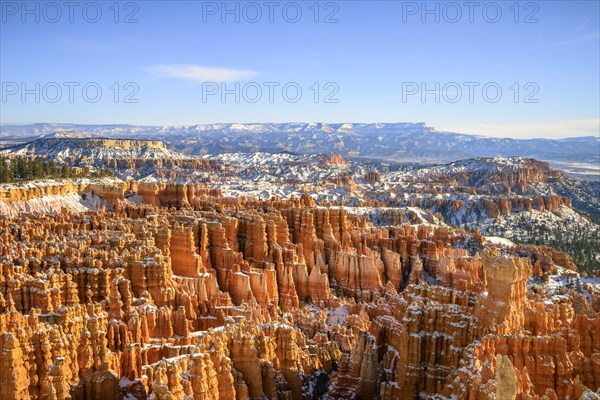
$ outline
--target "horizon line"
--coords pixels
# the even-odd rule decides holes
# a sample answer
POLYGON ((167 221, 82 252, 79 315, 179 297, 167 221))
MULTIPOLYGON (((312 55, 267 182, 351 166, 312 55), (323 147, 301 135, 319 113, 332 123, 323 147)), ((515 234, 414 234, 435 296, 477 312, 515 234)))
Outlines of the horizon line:
POLYGON ((202 123, 180 124, 164 124, 160 125, 154 124, 110 123, 86 123, 64 122, 38 122, 26 123, 0 122, 0 127, 14 126, 53 125, 66 126, 70 125, 79 126, 95 126, 99 127, 106 126, 128 126, 133 127, 156 128, 171 127, 175 128, 180 127, 204 126, 215 125, 259 125, 306 124, 341 125, 347 124, 356 125, 378 125, 376 124, 389 125, 405 124, 416 125, 422 125, 426 128, 432 129, 435 133, 446 134, 454 134, 489 139, 530 140, 556 140, 594 138, 600 140, 600 131, 598 135, 591 134, 576 136, 550 137, 551 136, 541 137, 517 137, 505 135, 501 136, 491 134, 462 132, 454 130, 439 130, 423 121, 415 122, 400 121, 392 122, 351 122, 295 121, 288 121, 286 122, 220 122, 202 123))

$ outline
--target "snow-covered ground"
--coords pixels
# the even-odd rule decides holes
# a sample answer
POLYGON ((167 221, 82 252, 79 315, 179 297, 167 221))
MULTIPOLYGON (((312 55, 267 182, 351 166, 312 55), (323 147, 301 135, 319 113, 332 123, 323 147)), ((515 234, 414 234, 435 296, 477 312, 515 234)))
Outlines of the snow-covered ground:
POLYGON ((26 201, 14 201, 9 204, 4 202, 0 202, 0 215, 12 217, 16 216, 20 213, 24 212, 29 213, 60 213, 63 208, 75 212, 84 212, 93 209, 99 209, 99 204, 104 201, 96 196, 89 196, 89 200, 83 200, 79 194, 75 193, 70 193, 65 195, 50 195, 37 198, 33 198, 26 201))
POLYGON ((538 278, 530 278, 528 282, 528 286, 539 285, 550 295, 552 300, 559 301, 567 296, 570 290, 574 290, 583 294, 590 303, 593 300, 589 289, 596 292, 600 292, 600 278, 594 277, 583 277, 577 272, 569 270, 560 266, 557 266, 556 272, 548 277, 549 278, 547 282, 543 282, 538 278))
POLYGON ((336 308, 330 307, 327 308, 327 322, 328 326, 343 326, 344 323, 349 314, 348 310, 344 304, 336 308))
POLYGON ((486 242, 493 243, 491 244, 496 244, 507 247, 511 247, 515 245, 511 240, 505 238, 492 236, 485 236, 486 242))

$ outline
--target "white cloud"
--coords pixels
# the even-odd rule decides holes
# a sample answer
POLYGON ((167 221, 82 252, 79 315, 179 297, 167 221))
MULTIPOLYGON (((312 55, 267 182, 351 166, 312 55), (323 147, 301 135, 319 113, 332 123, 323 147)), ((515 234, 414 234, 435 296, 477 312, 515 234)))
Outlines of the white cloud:
POLYGON ((600 119, 580 119, 576 120, 568 120, 534 123, 493 124, 486 124, 448 125, 441 123, 437 125, 433 124, 437 130, 463 133, 476 134, 486 136, 501 137, 524 138, 559 138, 583 136, 596 136, 600 135, 600 119))
POLYGON ((149 72, 159 76, 183 79, 195 82, 231 82, 249 79, 258 75, 258 72, 245 70, 240 70, 224 68, 216 68, 193 64, 168 64, 164 65, 155 65, 148 68, 149 72))

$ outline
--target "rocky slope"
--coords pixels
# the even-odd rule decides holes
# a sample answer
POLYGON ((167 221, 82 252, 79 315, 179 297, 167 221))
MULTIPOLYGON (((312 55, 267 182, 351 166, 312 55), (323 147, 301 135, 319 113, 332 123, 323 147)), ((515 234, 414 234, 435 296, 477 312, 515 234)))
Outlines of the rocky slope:
POLYGON ((67 164, 72 167, 85 168, 92 170, 98 170, 107 169, 113 171, 119 177, 127 177, 142 178, 151 175, 164 179, 203 179, 211 172, 219 172, 219 167, 216 163, 169 150, 162 141, 95 138, 42 138, 6 149, 0 153, 12 157, 37 157, 47 160, 52 160, 59 164, 67 164))
POLYGON ((313 154, 327 152, 338 152, 345 156, 355 156, 398 161, 446 162, 475 157, 505 157, 520 156, 531 157, 552 163, 555 167, 566 170, 573 175, 600 180, 600 154, 600 137, 586 137, 562 139, 530 139, 526 140, 495 138, 438 131, 421 123, 264 123, 244 124, 228 123, 185 126, 80 125, 63 124, 5 125, 0 126, 1 136, 7 144, 57 133, 65 137, 90 136, 148 139, 167 141, 173 149, 193 155, 239 152, 261 152, 278 153, 284 151, 313 154))
MULTIPOLYGON (((403 164, 359 159, 346 159, 337 153, 317 155, 302 155, 287 153, 230 153, 191 159, 164 158, 158 152, 154 158, 136 159, 121 159, 127 165, 111 169, 127 181, 119 184, 131 195, 126 199, 139 203, 140 198, 131 196, 137 192, 131 177, 139 177, 141 199, 149 192, 153 197, 164 181, 193 183, 204 182, 208 188, 233 197, 244 196, 268 200, 274 196, 284 199, 309 193, 320 206, 340 206, 369 217, 376 224, 415 222, 443 223, 493 236, 503 236, 515 242, 551 245, 569 253, 581 269, 590 272, 600 266, 600 196, 600 183, 574 180, 543 162, 527 158, 477 158, 436 165, 407 163, 403 164), (183 166, 179 161, 194 165, 183 166), (129 168, 133 161, 137 166, 129 168)), ((92 160, 97 166, 117 161, 112 155, 116 145, 104 140, 106 147, 97 148, 98 155, 92 160)), ((94 146, 85 142, 93 139, 76 139, 85 143, 76 148, 78 155, 94 146)), ((122 147, 130 146, 138 151, 142 147, 136 142, 122 140, 122 147)), ((66 139, 52 139, 50 149, 63 148, 52 141, 64 144, 66 139)), ((80 166, 82 157, 68 162, 80 166)), ((161 143, 156 143, 161 152, 168 152, 161 143)), ((57 199, 55 210, 60 210, 60 203, 57 199)), ((69 147, 69 154, 77 153, 69 147)), ((40 150, 40 154, 50 154, 40 150)))
MULTIPOLYGON (((351 159, 345 163, 332 163, 324 166, 320 160, 323 156, 298 155, 286 153, 275 154, 259 153, 234 153, 205 157, 219 161, 229 173, 217 184, 224 194, 251 196, 267 199, 273 196, 287 197, 309 192, 321 205, 338 205, 367 211, 371 208, 415 208, 449 224, 496 236, 504 236, 521 243, 551 244, 571 253, 577 259, 577 263, 589 271, 600 266, 600 229, 597 218, 600 214, 599 183, 573 179, 552 168, 546 163, 527 158, 478 158, 437 165, 417 164, 405 164, 351 159)), ((375 210, 370 215, 382 214, 375 210)))
MULTIPOLYGON (((549 248, 532 246, 506 246, 497 240, 416 219, 409 224, 400 210, 379 209, 386 219, 384 226, 339 207, 318 206, 310 196, 263 200, 249 197, 225 197, 211 185, 132 182, 112 185, 113 189, 65 183, 43 188, 12 188, 1 200, 13 213, 0 217, 0 398, 15 399, 332 399, 404 399, 425 398, 518 399, 591 398, 600 387, 600 279, 578 275, 569 256, 549 248), (97 211, 63 208, 60 213, 21 212, 17 205, 48 196, 80 195, 92 192, 107 203, 97 211)), ((320 158, 327 168, 347 168, 338 157, 320 158)))

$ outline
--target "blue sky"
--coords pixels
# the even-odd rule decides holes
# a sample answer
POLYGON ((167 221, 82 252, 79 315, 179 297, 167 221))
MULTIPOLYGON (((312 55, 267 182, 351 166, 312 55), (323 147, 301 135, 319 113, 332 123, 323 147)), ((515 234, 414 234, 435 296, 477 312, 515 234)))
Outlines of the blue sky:
POLYGON ((150 125, 177 125, 220 122, 424 122, 440 130, 514 137, 562 137, 600 134, 600 46, 598 1, 480 2, 438 2, 348 1, 326 2, 251 2, 149 1, 127 2, 75 2, 72 10, 60 2, 15 2, 3 0, 0 39, 1 123, 67 122, 78 123, 124 123, 150 125))

